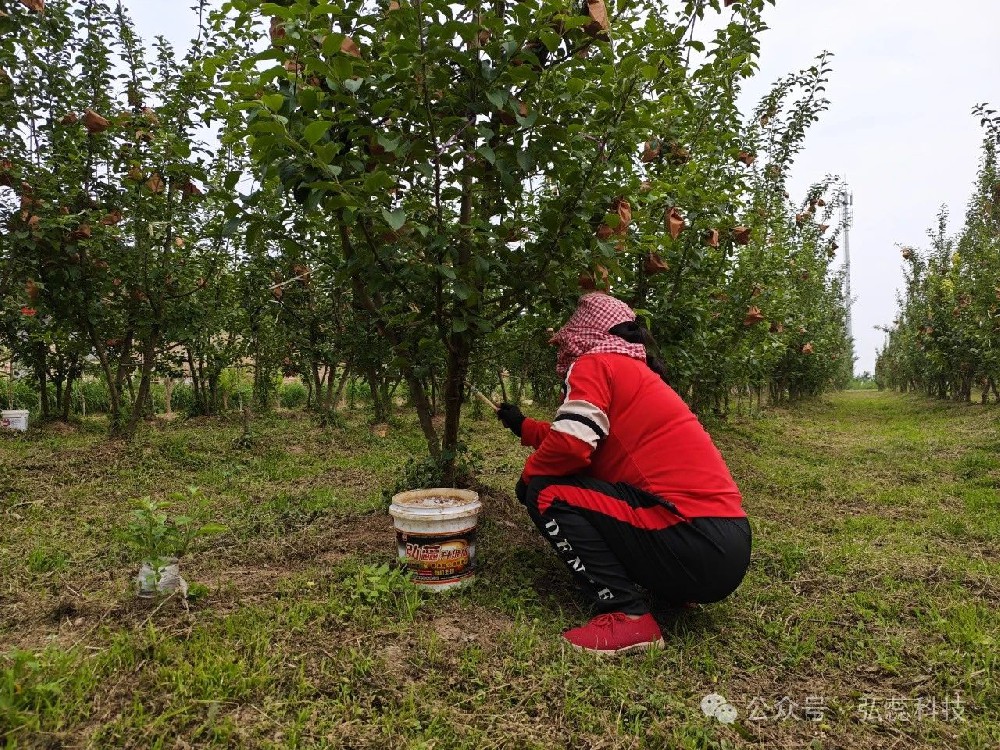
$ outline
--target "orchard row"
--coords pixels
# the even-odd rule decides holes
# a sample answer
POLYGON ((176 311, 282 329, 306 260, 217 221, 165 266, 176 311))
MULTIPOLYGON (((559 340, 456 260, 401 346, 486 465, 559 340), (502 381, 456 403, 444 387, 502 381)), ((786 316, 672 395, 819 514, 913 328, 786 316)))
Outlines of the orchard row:
POLYGON ((361 378, 386 410, 392 384, 402 382, 420 417, 431 456, 448 455, 456 445, 466 381, 504 381, 542 398, 557 391, 545 330, 560 325, 583 287, 609 289, 639 310, 659 343, 674 385, 697 409, 724 411, 734 392, 790 399, 821 392, 851 376, 842 275, 835 266, 843 185, 828 177, 801 196, 789 196, 785 182, 809 127, 825 109, 829 56, 779 81, 747 118, 736 108, 740 86, 756 72, 766 0, 633 3, 626 7, 533 0, 464 6, 447 0, 371 5, 234 0, 213 13, 203 1, 196 37, 183 59, 162 39, 147 50, 119 5, 91 0, 20 4, 0 20, 0 293, 0 343, 39 387, 55 381, 61 402, 70 403, 73 385, 89 374, 105 380, 113 428, 130 435, 139 423, 154 380, 166 372, 191 378, 198 410, 218 410, 218 378, 234 364, 253 372, 256 401, 269 404, 277 373, 297 372, 310 384, 311 404, 321 410, 335 409, 342 381, 361 378))
POLYGON ((922 392, 938 397, 970 402, 976 391, 984 404, 991 398, 1000 402, 1000 173, 997 166, 997 150, 1000 145, 1000 117, 983 105, 975 109, 987 131, 978 176, 960 233, 949 235, 947 210, 941 209, 935 229, 929 232, 930 247, 923 251, 910 247, 901 248, 906 267, 906 287, 895 322, 886 331, 888 335, 884 349, 879 353, 875 374, 880 386, 922 392))

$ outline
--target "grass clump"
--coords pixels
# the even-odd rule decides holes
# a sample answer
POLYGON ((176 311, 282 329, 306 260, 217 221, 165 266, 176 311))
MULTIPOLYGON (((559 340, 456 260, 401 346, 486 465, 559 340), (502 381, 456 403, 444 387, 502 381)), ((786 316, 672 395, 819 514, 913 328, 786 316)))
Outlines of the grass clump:
MULTIPOLYGON (((133 447, 107 444, 96 430, 54 435, 40 431, 0 445, 1 509, 16 522, 0 525, 0 575, 6 586, 0 608, 0 734, 12 746, 173 747, 181 740, 192 747, 608 748, 953 747, 993 750, 1000 742, 992 707, 1000 704, 996 683, 1000 565, 1000 511, 993 492, 1000 470, 995 411, 874 391, 851 392, 711 428, 744 494, 756 546, 744 586, 723 603, 684 613, 657 610, 668 645, 662 652, 601 661, 565 648, 559 633, 589 616, 567 576, 510 494, 528 451, 498 435, 495 420, 470 421, 467 442, 478 457, 477 477, 484 506, 477 542, 478 578, 470 588, 442 596, 419 592, 397 565, 393 527, 383 500, 423 448, 418 425, 403 416, 381 435, 359 416, 332 430, 295 414, 256 419, 257 449, 234 448, 240 425, 223 420, 178 422, 155 428, 133 447), (133 571, 121 533, 135 497, 166 499, 171 487, 198 485, 210 499, 211 518, 230 529, 192 546, 184 564, 204 590, 190 602, 136 603, 128 588, 133 571), (730 726, 704 714, 699 703, 709 693, 720 693, 738 711, 730 726)), ((171 511, 190 515, 196 503, 178 499, 171 511)))

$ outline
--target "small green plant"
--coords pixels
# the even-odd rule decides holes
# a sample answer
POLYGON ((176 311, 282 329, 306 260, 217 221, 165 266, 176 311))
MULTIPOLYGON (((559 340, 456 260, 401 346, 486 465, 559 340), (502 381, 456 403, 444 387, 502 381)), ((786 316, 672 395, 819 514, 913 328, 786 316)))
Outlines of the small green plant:
POLYGON ((346 606, 343 613, 357 614, 361 610, 370 610, 377 613, 402 617, 404 621, 411 621, 422 602, 418 588, 411 580, 407 570, 384 563, 379 565, 362 565, 344 583, 346 590, 346 606))
POLYGON ((279 400, 282 407, 288 409, 300 408, 306 405, 308 394, 307 389, 301 383, 295 382, 283 384, 279 393, 279 400))
POLYGON ((140 561, 153 571, 152 585, 156 586, 166 566, 184 556, 194 539, 224 532, 227 527, 206 521, 207 515, 206 501, 199 488, 191 486, 186 493, 174 492, 168 498, 174 502, 184 502, 194 509, 190 515, 178 515, 171 518, 167 513, 170 503, 147 496, 138 501, 138 507, 132 511, 133 520, 127 530, 128 540, 137 553, 140 561))
POLYGON ((232 441, 233 448, 239 450, 250 450, 256 445, 256 439, 252 433, 251 424, 251 413, 248 406, 244 406, 242 410, 242 415, 241 419, 242 427, 242 433, 232 441))
POLYGON ((10 734, 0 735, 0 740, 9 739, 12 743, 4 747, 20 747, 15 738, 14 730, 38 731, 45 724, 63 721, 70 716, 76 715, 82 694, 92 686, 93 675, 88 666, 79 664, 76 653, 49 649, 36 653, 17 649, 0 657, 0 732, 10 730, 10 734))
POLYGON ((482 454, 469 448, 465 442, 459 442, 454 453, 446 452, 439 458, 425 456, 418 459, 410 456, 393 488, 383 490, 383 498, 387 505, 391 500, 392 496, 400 492, 416 489, 424 489, 453 486, 468 486, 472 479, 482 470, 483 460, 482 454), (455 459, 455 478, 452 482, 447 476, 447 467, 453 455, 455 459))
POLYGON ((65 568, 68 561, 67 554, 62 550, 55 548, 40 546, 34 548, 29 554, 27 560, 27 566, 30 571, 34 573, 47 573, 65 568))

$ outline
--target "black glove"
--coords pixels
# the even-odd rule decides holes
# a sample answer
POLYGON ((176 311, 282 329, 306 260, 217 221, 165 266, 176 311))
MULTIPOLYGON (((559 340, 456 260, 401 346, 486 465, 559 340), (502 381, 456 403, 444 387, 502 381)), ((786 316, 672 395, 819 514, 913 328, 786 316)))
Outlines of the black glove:
POLYGON ((521 437, 522 427, 525 417, 517 406, 505 402, 500 405, 496 413, 499 420, 518 437, 521 437))

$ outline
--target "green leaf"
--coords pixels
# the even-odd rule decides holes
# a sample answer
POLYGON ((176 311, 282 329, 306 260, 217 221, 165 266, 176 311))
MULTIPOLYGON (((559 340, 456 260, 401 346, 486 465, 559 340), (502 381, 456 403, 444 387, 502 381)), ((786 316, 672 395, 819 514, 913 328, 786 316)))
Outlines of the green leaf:
POLYGON ((454 293, 457 298, 464 301, 470 297, 473 291, 468 285, 461 281, 457 281, 454 286, 454 293))
POLYGON ((400 229, 406 223, 406 213, 401 209, 390 211, 382 209, 381 213, 388 225, 395 231, 400 229))
POLYGON ((503 109, 504 106, 509 98, 509 93, 501 90, 493 90, 486 93, 487 98, 494 107, 498 109, 503 109))
POLYGON ((309 145, 315 145, 328 131, 333 124, 328 121, 321 121, 315 121, 306 126, 303 131, 303 136, 309 145))
POLYGON ((343 56, 339 56, 333 60, 333 66, 336 77, 341 81, 345 81, 353 77, 353 66, 349 57, 343 56))
POLYGON ((443 276, 451 280, 456 280, 456 275, 454 269, 446 265, 441 264, 436 267, 439 273, 443 276))
POLYGON ((285 96, 279 92, 274 94, 264 95, 261 99, 262 102, 270 111, 277 112, 281 109, 285 102, 285 96))
POLYGON ((378 194, 393 188, 396 184, 392 177, 384 170, 378 169, 370 174, 365 180, 363 184, 364 191, 372 195, 378 194))
POLYGON ((364 82, 363 78, 357 77, 359 78, 349 78, 343 81, 343 87, 352 93, 356 93, 361 87, 364 82))
POLYGON ((481 154, 486 160, 492 164, 496 164, 496 157, 495 153, 492 148, 485 144, 477 148, 477 152, 481 154))
POLYGON ((455 318, 452 323, 452 328, 453 332, 458 333, 464 332, 468 330, 468 326, 467 321, 463 318, 455 318))
POLYGON ((395 153, 400 146, 400 140, 396 137, 392 137, 380 132, 377 137, 377 142, 389 153, 395 153))
POLYGON ((549 52, 555 52, 560 47, 562 40, 561 36, 550 28, 545 28, 539 33, 539 37, 549 52))

